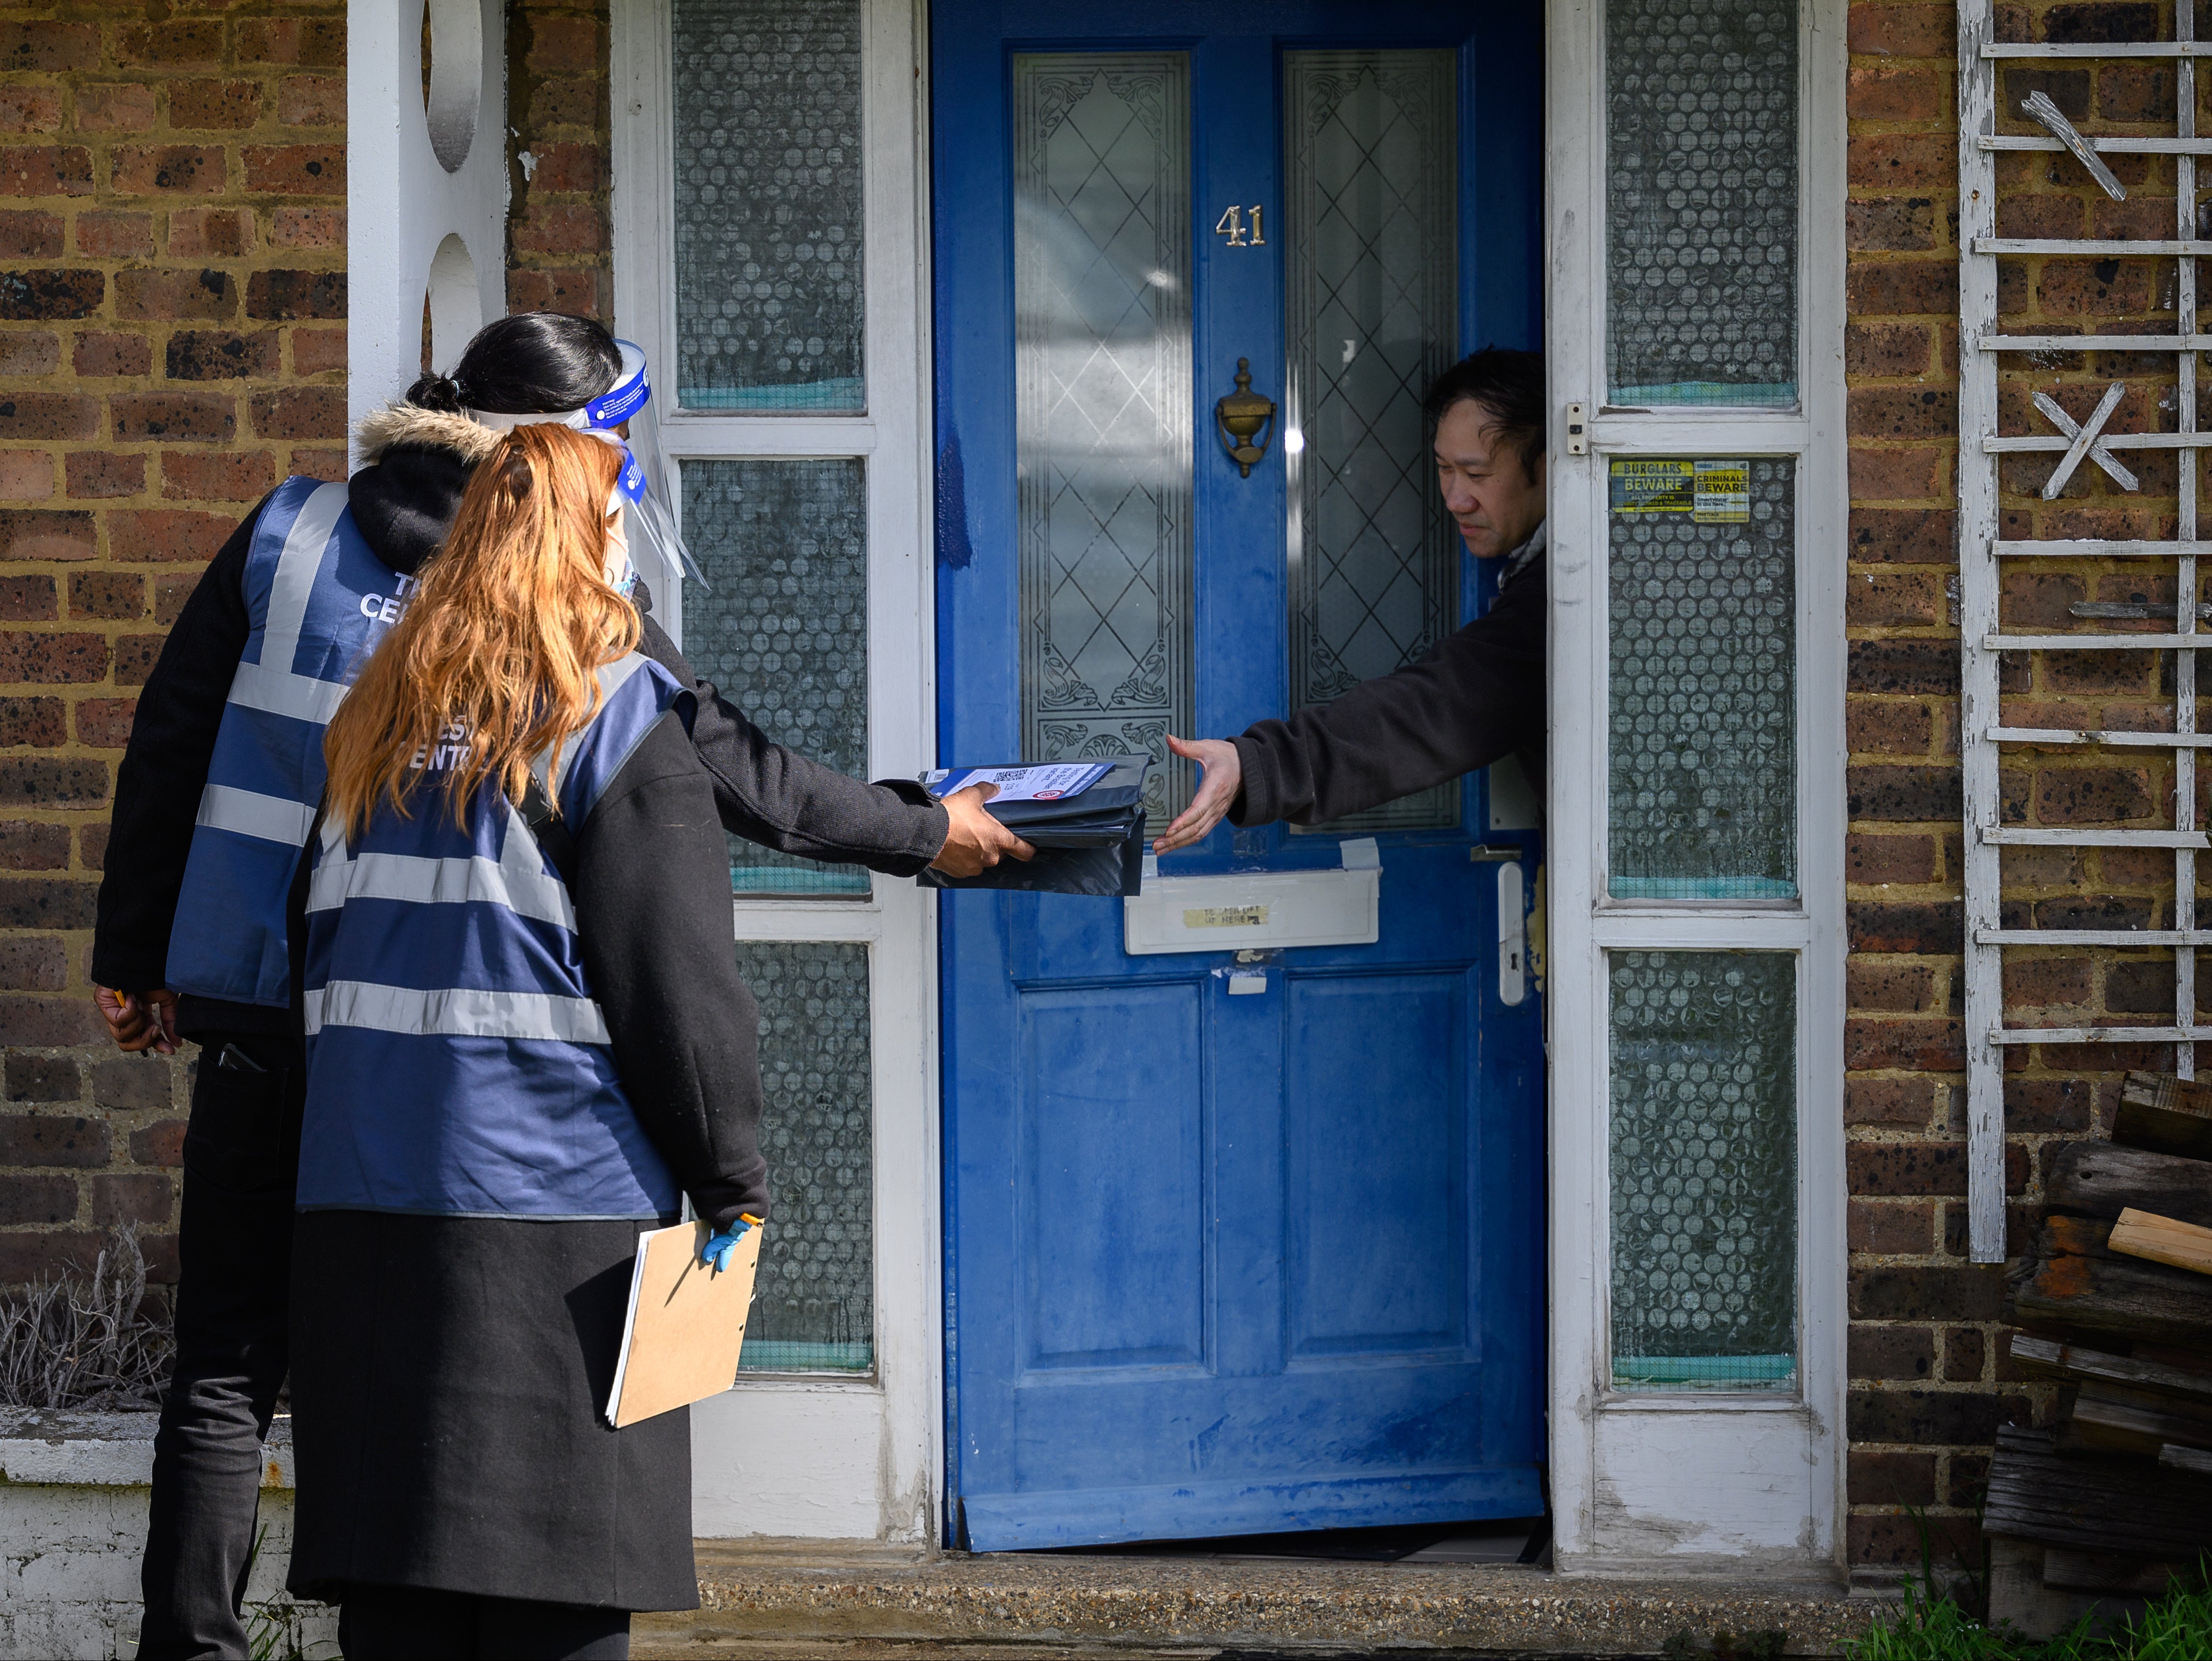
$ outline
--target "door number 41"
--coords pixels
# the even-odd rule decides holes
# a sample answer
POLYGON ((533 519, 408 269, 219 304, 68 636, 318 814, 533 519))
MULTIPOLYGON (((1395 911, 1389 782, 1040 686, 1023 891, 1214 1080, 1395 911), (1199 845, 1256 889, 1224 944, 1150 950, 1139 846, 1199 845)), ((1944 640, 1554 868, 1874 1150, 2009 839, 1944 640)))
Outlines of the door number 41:
POLYGON ((1215 234, 1224 237, 1228 246, 1237 247, 1265 246, 1263 205, 1251 204, 1249 235, 1248 239, 1243 216, 1245 210, 1241 205, 1233 204, 1227 208, 1214 228, 1215 234))

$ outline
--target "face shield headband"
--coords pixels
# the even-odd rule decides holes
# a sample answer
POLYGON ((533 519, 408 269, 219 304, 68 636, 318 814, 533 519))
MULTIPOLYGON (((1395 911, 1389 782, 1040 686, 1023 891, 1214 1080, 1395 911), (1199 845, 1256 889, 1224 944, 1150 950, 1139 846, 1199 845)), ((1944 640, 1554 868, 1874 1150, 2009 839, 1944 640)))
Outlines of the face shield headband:
POLYGON ((678 532, 669 486, 673 474, 662 447, 644 351, 631 342, 617 341, 623 364, 615 386, 582 407, 563 411, 520 413, 468 410, 471 419, 500 432, 530 424, 557 424, 592 433, 623 450, 625 459, 617 488, 628 509, 624 518, 634 549, 662 567, 659 575, 671 580, 680 573, 704 588, 711 587, 678 532), (628 423, 629 432, 626 441, 613 430, 628 423))

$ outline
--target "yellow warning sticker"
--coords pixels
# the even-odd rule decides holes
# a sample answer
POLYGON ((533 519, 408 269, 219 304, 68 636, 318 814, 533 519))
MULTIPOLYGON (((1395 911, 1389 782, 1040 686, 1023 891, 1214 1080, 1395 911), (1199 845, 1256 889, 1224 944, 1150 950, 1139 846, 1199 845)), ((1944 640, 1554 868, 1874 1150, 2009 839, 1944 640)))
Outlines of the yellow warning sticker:
POLYGON ((1746 460, 1677 458, 1615 458, 1609 464, 1609 496, 1611 510, 1615 514, 1688 514, 1696 523, 1746 523, 1749 520, 1748 465, 1746 460))

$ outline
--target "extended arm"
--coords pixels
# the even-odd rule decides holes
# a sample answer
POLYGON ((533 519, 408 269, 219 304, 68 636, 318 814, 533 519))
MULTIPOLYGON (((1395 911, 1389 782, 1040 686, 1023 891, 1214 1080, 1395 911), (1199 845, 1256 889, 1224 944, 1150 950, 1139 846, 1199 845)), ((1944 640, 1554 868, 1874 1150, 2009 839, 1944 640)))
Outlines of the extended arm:
POLYGON ((704 1218, 720 1230, 744 1213, 768 1214, 767 1168, 757 1146, 762 1092, 757 1057, 757 1007, 737 971, 732 942, 727 859, 714 786, 700 767, 679 719, 672 713, 640 745, 594 807, 578 836, 574 897, 583 964, 610 1030, 617 1067, 638 1118, 704 1218))
POLYGON ((137 700, 137 711, 118 776, 97 912, 91 979, 99 985, 137 993, 164 985, 171 930, 216 739, 230 687, 252 630, 244 591, 245 564, 260 508, 258 505, 220 551, 186 601, 137 700))

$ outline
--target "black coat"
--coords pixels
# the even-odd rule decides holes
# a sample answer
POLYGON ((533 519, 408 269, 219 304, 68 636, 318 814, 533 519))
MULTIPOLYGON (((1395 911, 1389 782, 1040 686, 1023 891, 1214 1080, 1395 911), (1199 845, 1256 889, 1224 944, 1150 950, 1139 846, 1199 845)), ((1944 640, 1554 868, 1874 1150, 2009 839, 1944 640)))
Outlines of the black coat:
MULTIPOLYGON (((186 602, 138 699, 136 719, 118 776, 90 975, 96 983, 137 992, 165 984, 169 939, 190 845, 224 703, 251 630, 242 584, 246 556, 261 508, 258 504, 219 552, 186 602)), ((648 615, 641 647, 699 697, 693 742, 713 782, 719 818, 729 832, 783 851, 911 877, 934 859, 948 832, 946 812, 911 781, 862 783, 776 745, 696 673, 648 615)), ((364 450, 373 459, 348 482, 356 523, 380 559, 396 571, 411 575, 444 541, 473 462, 500 435, 464 419, 400 408, 364 426, 364 450)), ((289 1019, 283 1010, 186 998, 179 1013, 188 1031, 286 1031, 289 1019)))
MULTIPOLYGON (((294 1433, 300 1489, 289 1585, 304 1596, 337 1597, 346 1583, 410 1586, 638 1609, 695 1608, 697 1599, 691 1553, 689 1414, 674 1411, 617 1433, 603 1419, 627 1301, 638 1224, 621 1221, 555 1222, 324 1210, 301 1213, 295 1226, 290 1331, 294 1433)), ((578 945, 633 1110, 700 1214, 719 1226, 768 1210, 767 1172, 757 1147, 760 1099, 753 1001, 738 977, 729 941, 726 860, 712 790, 673 715, 640 743, 575 833, 573 867, 578 945)), ((304 860, 287 916, 296 985, 303 953, 304 860)))
POLYGON ((1300 709, 1286 720, 1257 722, 1237 739, 1243 783, 1228 816, 1237 825, 1328 823, 1424 789, 1511 755, 1517 757, 1540 800, 1544 790, 1547 732, 1547 561, 1540 556, 1501 588, 1488 611, 1402 670, 1362 683, 1328 703, 1300 709))

